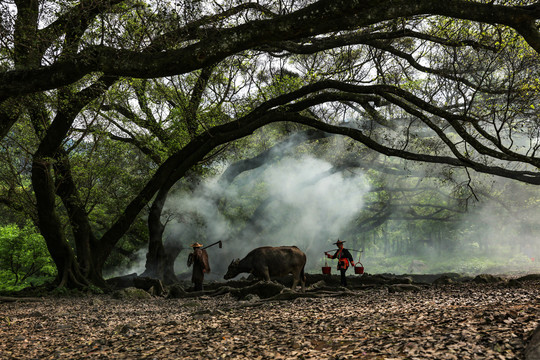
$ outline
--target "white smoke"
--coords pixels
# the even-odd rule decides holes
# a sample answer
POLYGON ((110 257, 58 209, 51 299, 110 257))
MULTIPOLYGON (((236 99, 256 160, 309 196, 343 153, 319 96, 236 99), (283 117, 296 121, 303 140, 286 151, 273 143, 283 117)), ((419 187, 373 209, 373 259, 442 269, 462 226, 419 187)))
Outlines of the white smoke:
POLYGON ((115 277, 119 277, 135 273, 141 275, 145 270, 146 261, 147 247, 145 247, 138 250, 134 254, 126 267, 122 267, 110 269, 104 272, 104 278, 108 279, 115 277))
MULTIPOLYGON (((363 207, 365 194, 369 191, 369 186, 364 174, 345 174, 338 172, 331 173, 332 165, 325 161, 308 156, 299 159, 290 157, 250 172, 246 172, 237 177, 233 183, 224 189, 216 177, 202 184, 189 196, 170 197, 166 205, 169 211, 177 212, 179 221, 168 223, 167 230, 169 236, 181 241, 185 248, 195 241, 208 245, 219 240, 223 240, 223 248, 213 247, 208 249, 213 275, 208 278, 221 279, 231 261, 236 258, 242 258, 255 247, 266 246, 295 245, 305 252, 308 258, 306 270, 320 268, 324 251, 335 248, 333 244, 341 235, 341 231, 356 217, 363 207), (223 213, 231 214, 237 217, 245 215, 247 220, 256 210, 258 215, 253 224, 247 227, 241 222, 232 223, 223 213), (227 204, 223 207, 224 213, 219 210, 222 204, 227 204)), ((186 252, 182 252, 179 257, 177 272, 181 272, 185 262, 186 252)))

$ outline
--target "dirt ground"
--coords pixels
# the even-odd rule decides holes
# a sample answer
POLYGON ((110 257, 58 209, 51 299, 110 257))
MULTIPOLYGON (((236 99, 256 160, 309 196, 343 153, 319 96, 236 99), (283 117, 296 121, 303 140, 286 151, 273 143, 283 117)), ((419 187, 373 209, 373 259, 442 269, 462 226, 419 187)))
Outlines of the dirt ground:
POLYGON ((528 281, 518 285, 465 283, 425 287, 421 291, 389 292, 387 288, 356 290, 321 298, 300 298, 284 301, 236 300, 228 294, 214 297, 206 296, 189 299, 169 299, 161 297, 141 300, 118 300, 108 295, 93 295, 86 297, 45 297, 32 301, 0 302, 0 359, 382 359, 523 359, 525 348, 539 320, 540 296, 540 281, 528 281))

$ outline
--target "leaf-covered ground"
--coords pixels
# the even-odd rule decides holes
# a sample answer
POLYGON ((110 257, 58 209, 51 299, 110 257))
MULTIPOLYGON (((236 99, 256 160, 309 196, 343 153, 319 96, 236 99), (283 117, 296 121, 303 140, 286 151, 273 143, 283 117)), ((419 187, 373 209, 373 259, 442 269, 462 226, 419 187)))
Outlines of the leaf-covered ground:
POLYGON ((118 300, 106 295, 71 298, 48 297, 32 301, 0 302, 0 358, 5 359, 218 359, 470 359, 523 359, 525 347, 538 321, 540 302, 540 281, 528 281, 516 287, 500 284, 481 284, 467 283, 427 287, 421 291, 389 293, 386 287, 345 292, 339 295, 320 298, 301 298, 285 301, 238 301, 227 295, 186 299, 157 298, 141 300, 118 300))

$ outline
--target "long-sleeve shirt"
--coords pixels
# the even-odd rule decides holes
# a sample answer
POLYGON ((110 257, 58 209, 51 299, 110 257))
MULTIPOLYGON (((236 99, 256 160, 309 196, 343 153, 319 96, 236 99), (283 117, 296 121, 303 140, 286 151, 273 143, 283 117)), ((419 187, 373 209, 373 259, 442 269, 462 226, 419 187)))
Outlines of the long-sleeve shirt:
POLYGON ((349 268, 349 264, 350 262, 354 262, 353 258, 351 254, 347 249, 343 248, 342 249, 338 249, 334 255, 330 255, 329 258, 336 259, 337 257, 339 261, 338 264, 338 270, 345 269, 349 268))
POLYGON ((195 249, 193 253, 192 252, 188 258, 188 267, 193 263, 192 283, 202 283, 205 273, 209 273, 210 269, 208 257, 206 250, 200 249, 195 249))

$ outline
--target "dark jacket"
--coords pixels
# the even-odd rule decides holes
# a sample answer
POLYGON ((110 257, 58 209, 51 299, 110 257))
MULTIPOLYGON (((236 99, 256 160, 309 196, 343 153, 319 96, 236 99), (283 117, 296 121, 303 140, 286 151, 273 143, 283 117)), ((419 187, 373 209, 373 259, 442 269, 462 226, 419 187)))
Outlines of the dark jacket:
POLYGON ((330 257, 333 259, 339 258, 337 269, 339 270, 344 269, 346 270, 349 266, 349 263, 354 262, 353 258, 351 254, 347 249, 343 248, 342 249, 338 249, 335 254, 330 257))
POLYGON ((196 249, 188 256, 188 267, 193 264, 192 283, 202 283, 204 279, 204 273, 209 273, 210 269, 208 257, 206 250, 200 249, 196 249))

